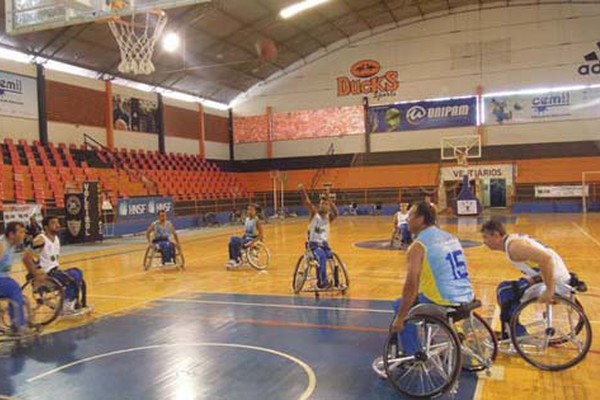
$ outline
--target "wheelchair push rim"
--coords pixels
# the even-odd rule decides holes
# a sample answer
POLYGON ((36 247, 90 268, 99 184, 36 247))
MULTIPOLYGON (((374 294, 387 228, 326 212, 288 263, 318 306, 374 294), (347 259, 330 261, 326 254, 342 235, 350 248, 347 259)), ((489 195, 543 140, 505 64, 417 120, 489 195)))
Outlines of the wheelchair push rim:
POLYGON ((498 344, 496 336, 487 322, 477 313, 473 312, 470 318, 463 319, 455 323, 455 329, 461 342, 463 357, 463 362, 462 366, 464 370, 474 372, 489 369, 497 357, 498 351, 498 344))
POLYGON ((30 305, 30 323, 35 326, 44 326, 48 325, 57 319, 61 313, 64 301, 64 288, 57 280, 47 275, 46 282, 42 285, 34 287, 33 280, 28 280, 22 287, 23 295, 27 297, 30 305))
POLYGON ((268 248, 262 243, 256 243, 255 245, 245 250, 248 263, 253 268, 257 270, 263 270, 267 268, 269 264, 270 260, 270 252, 268 248), (265 258, 261 260, 261 254, 265 258))
POLYGON ((519 355, 532 365, 543 370, 554 371, 560 371, 575 366, 585 358, 591 346, 592 332, 590 323, 582 308, 572 301, 560 296, 555 296, 555 304, 549 305, 538 302, 536 298, 530 299, 519 306, 511 320, 510 331, 513 346, 519 355), (523 333, 521 326, 525 329, 523 333))
POLYGON ((383 359, 386 376, 395 389, 404 395, 421 398, 438 396, 451 390, 455 387, 461 371, 462 357, 459 340, 455 332, 446 321, 431 315, 413 315, 405 320, 405 329, 408 324, 414 324, 421 344, 420 349, 413 355, 402 355, 397 333, 390 333, 384 347, 383 359))

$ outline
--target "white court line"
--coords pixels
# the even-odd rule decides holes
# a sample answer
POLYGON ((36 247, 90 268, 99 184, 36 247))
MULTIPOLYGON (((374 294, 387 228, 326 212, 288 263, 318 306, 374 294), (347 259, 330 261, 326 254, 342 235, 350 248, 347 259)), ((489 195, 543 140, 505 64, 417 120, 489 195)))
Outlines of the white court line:
POLYGON ((599 241, 591 235, 584 229, 578 224, 574 222, 571 223, 582 233, 591 240, 599 247, 600 247, 600 241, 599 241))
POLYGON ((280 357, 285 358, 299 365, 305 372, 308 378, 308 384, 304 392, 300 395, 299 400, 309 399, 315 389, 317 381, 315 373, 310 366, 303 361, 289 354, 268 348, 248 345, 229 343, 191 342, 193 343, 177 343, 153 345, 126 349, 110 352, 89 357, 69 363, 53 369, 41 374, 27 379, 27 383, 31 383, 60 371, 64 370, 83 363, 122 354, 160 348, 167 348, 180 346, 197 347, 225 347, 252 350, 273 354, 280 357))
MULTIPOLYGON (((186 299, 166 298, 161 298, 153 300, 159 302, 184 303, 211 304, 255 307, 274 308, 295 309, 321 310, 340 311, 363 312, 371 313, 392 314, 395 312, 391 309, 387 310, 379 309, 357 308, 339 307, 314 306, 267 303, 235 302, 227 301, 205 300, 186 299)), ((130 296, 100 295, 91 295, 87 297, 109 298, 129 300, 140 300, 145 298, 130 296)))

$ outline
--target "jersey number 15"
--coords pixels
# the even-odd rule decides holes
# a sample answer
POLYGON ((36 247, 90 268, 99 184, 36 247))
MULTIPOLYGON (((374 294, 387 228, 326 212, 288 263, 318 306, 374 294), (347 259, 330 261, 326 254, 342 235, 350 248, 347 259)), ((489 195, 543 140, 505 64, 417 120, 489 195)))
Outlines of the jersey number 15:
POLYGON ((454 279, 463 279, 468 277, 468 273, 466 268, 466 264, 462 250, 457 250, 447 254, 445 259, 449 262, 451 266, 454 279))

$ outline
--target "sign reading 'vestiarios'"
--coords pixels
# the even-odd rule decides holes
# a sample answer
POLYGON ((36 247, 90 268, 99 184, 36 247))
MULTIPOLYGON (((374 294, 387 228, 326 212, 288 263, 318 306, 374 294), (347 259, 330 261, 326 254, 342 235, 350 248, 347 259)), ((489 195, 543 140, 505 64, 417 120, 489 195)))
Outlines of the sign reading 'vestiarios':
POLYGON ((391 70, 387 71, 382 71, 381 65, 378 61, 366 59, 354 63, 350 68, 350 76, 341 76, 337 78, 337 96, 344 96, 355 95, 366 96, 371 95, 376 99, 396 95, 396 91, 399 87, 398 75, 398 71, 391 70))

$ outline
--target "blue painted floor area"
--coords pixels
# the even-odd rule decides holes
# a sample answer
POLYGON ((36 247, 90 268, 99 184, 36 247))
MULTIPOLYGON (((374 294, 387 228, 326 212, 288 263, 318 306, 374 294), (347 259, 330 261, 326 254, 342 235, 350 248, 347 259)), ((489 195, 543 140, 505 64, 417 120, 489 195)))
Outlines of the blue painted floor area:
MULTIPOLYGON (((372 359, 381 353, 386 331, 392 317, 391 302, 342 299, 337 298, 316 300, 310 297, 292 297, 218 294, 188 294, 180 297, 161 299, 140 310, 125 315, 106 318, 85 327, 47 335, 31 346, 0 358, 0 394, 35 400, 116 399, 182 400, 205 399, 297 399, 308 394, 311 399, 395 399, 400 397, 387 382, 378 378, 371 370, 372 359)), ((464 372, 456 399, 473 399, 477 377, 464 372)))

